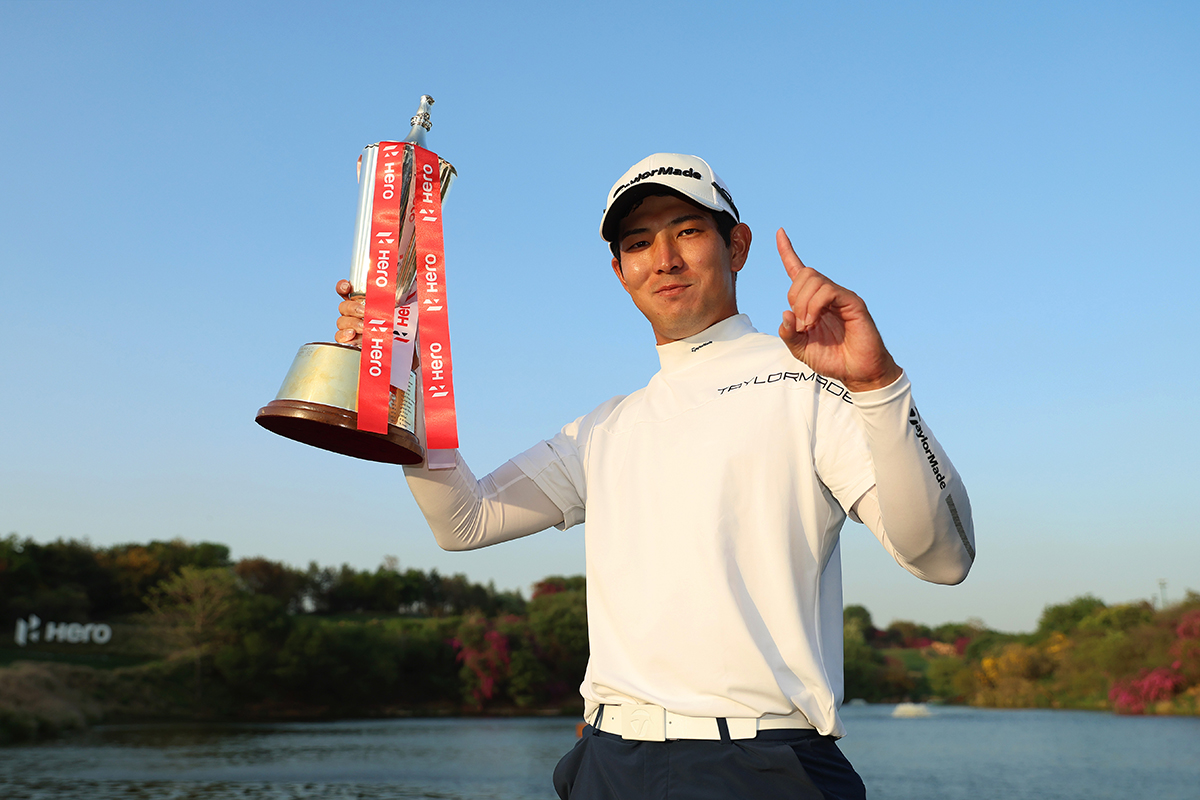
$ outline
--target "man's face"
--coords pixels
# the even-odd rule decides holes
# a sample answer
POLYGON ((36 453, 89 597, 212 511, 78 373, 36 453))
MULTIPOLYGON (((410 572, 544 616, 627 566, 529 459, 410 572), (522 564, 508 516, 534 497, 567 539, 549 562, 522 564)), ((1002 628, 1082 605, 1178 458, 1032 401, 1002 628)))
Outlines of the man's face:
POLYGON ((730 247, 726 245, 710 212, 672 195, 647 197, 619 223, 618 242, 621 259, 612 259, 613 270, 637 307, 651 323, 658 344, 664 344, 691 336, 737 313, 734 276, 744 265, 751 240, 749 227, 741 223, 732 231, 730 247))

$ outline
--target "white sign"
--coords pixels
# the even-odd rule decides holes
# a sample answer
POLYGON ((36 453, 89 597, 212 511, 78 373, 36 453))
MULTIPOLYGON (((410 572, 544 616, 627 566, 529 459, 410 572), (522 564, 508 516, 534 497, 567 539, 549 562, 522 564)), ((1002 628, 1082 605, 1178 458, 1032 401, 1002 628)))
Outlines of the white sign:
POLYGON ((30 614, 28 620, 18 619, 16 623, 15 641, 18 646, 25 646, 29 643, 35 643, 42 641, 49 643, 56 642, 77 644, 91 642, 102 646, 112 639, 112 628, 106 623, 64 623, 46 622, 43 629, 43 621, 35 614, 30 614))

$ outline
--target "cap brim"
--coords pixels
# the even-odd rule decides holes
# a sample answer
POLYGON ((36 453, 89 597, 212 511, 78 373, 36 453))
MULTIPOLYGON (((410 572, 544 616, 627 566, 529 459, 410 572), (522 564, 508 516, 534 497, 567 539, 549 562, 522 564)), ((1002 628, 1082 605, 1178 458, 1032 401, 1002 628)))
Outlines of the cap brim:
POLYGON ((629 188, 616 199, 605 214, 601 231, 603 239, 610 243, 615 242, 620 222, 636 205, 649 196, 671 195, 712 213, 717 213, 672 187, 656 183, 647 183, 629 188))

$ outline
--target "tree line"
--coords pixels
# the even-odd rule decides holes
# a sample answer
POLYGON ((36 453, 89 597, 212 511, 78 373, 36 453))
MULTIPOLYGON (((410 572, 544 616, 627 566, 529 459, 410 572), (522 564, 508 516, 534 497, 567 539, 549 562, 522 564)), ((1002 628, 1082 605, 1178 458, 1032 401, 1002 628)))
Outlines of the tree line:
MULTIPOLYGON (((58 622, 123 621, 152 634, 141 637, 147 661, 154 661, 154 685, 165 686, 161 668, 174 669, 180 707, 220 715, 249 709, 266 714, 379 713, 381 709, 436 710, 573 706, 588 656, 584 578, 550 577, 536 584, 531 598, 435 570, 403 569, 390 556, 375 571, 310 565, 303 570, 263 558, 232 560, 226 545, 175 540, 99 547, 72 539, 42 544, 12 535, 0 541, 0 613, 9 624, 32 614, 58 622)), ((34 652, 24 648, 19 657, 29 658, 34 652)))
POLYGON ((460 574, 447 576, 412 568, 402 570, 392 556, 374 571, 327 567, 311 563, 303 570, 263 558, 248 558, 232 562, 228 546, 212 542, 189 543, 178 540, 96 547, 85 541, 63 540, 42 544, 12 535, 0 540, 0 611, 7 623, 34 612, 46 618, 77 622, 104 621, 146 611, 145 599, 154 587, 178 574, 184 568, 230 570, 248 593, 276 598, 288 613, 322 615, 371 612, 426 617, 460 615, 472 609, 488 615, 524 613, 525 601, 519 592, 497 591, 493 584, 475 584, 460 574))
POLYGON ((1182 601, 1157 609, 1147 600, 1109 605, 1088 594, 1064 603, 1045 607, 1036 631, 1024 634, 1004 634, 989 631, 971 643, 962 656, 931 665, 932 688, 952 700, 990 707, 1033 707, 1111 710, 1121 713, 1200 714, 1200 594, 1189 590, 1182 601))
MULTIPOLYGON (((0 541, 0 612, 9 623, 33 613, 62 622, 126 620, 154 633, 145 659, 158 659, 158 686, 163 668, 175 675, 182 703, 220 713, 389 713, 396 710, 493 710, 578 706, 577 690, 587 663, 586 587, 583 577, 550 577, 535 585, 531 598, 432 571, 402 569, 391 557, 373 571, 310 565, 303 570, 258 557, 233 562, 225 545, 174 540, 100 547, 73 540, 40 544, 14 535, 0 541)), ((877 629, 867 608, 851 605, 844 610, 845 698, 879 702, 936 700, 996 707, 1054 707, 1110 709, 1126 713, 1197 713, 1200 709, 1200 595, 1189 591, 1183 601, 1157 610, 1147 601, 1109 605, 1089 595, 1046 607, 1034 632, 1015 635, 991 630, 978 620, 932 627, 901 620, 877 629)))
POLYGON ((1034 632, 1013 634, 990 630, 978 622, 928 627, 909 622, 893 622, 885 631, 874 628, 868 611, 860 606, 847 606, 844 618, 846 698, 860 697, 868 701, 937 699, 947 702, 999 708, 1071 708, 1115 711, 1119 713, 1200 714, 1200 594, 1189 590, 1182 601, 1159 609, 1145 601, 1109 605, 1089 594, 1045 607, 1034 632))

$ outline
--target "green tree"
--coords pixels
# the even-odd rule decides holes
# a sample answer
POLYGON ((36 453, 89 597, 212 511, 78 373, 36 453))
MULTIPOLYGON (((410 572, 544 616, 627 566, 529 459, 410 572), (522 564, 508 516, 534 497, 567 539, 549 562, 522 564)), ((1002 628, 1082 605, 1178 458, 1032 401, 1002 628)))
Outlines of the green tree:
POLYGON ((7 622, 34 612, 45 618, 61 621, 81 621, 106 617, 114 611, 111 599, 116 593, 110 574, 97 562, 96 552, 88 542, 73 540, 57 540, 44 545, 12 535, 0 540, 0 613, 7 622))
POLYGON ((586 587, 586 578, 580 574, 576 576, 549 576, 534 584, 533 593, 533 600, 545 595, 568 591, 584 591, 586 587))
POLYGON ((1063 604, 1051 605, 1046 606, 1039 620, 1037 632, 1038 637, 1045 637, 1055 632, 1067 634, 1071 633, 1081 621, 1098 610, 1105 608, 1104 602, 1089 594, 1077 597, 1063 604))
POLYGON ((186 565, 200 570, 230 567, 229 549, 226 545, 207 542, 190 544, 179 538, 168 541, 152 541, 146 545, 134 544, 116 545, 97 552, 97 561, 111 576, 117 590, 114 604, 116 613, 132 613, 144 610, 143 600, 152 587, 178 573, 186 565))
POLYGON ((932 629, 932 639, 939 642, 958 645, 962 641, 968 642, 986 629, 981 623, 968 621, 963 623, 945 623, 932 629))
POLYGON ((524 615, 527 610, 527 604, 520 592, 514 591, 497 591, 493 581, 489 581, 486 588, 489 600, 489 606, 487 612, 494 615, 524 615))
POLYGON ((505 636, 508 643, 509 657, 507 684, 508 694, 516 705, 523 708, 541 704, 551 699, 552 672, 544 660, 539 657, 539 650, 532 630, 527 619, 506 613, 497 620, 497 630, 505 636))
POLYGON ((281 693, 277 672, 279 665, 279 656, 295 624, 294 617, 288 614, 285 605, 276 597, 269 594, 258 594, 242 598, 235 604, 226 621, 230 636, 228 642, 217 651, 213 660, 216 669, 235 698, 247 702, 255 702, 279 697, 281 693))
POLYGON ((247 558, 239 561, 234 567, 235 574, 254 595, 271 597, 278 601, 287 612, 296 613, 303 609, 303 593, 305 582, 305 574, 282 563, 262 558, 247 558))
POLYGON ((396 702, 415 704, 428 704, 435 701, 456 702, 461 695, 455 649, 451 643, 457 627, 457 620, 425 618, 398 621, 399 649, 396 671, 396 702))
POLYGON ((1121 604, 1099 608, 1078 621, 1077 630, 1081 633, 1105 633, 1111 631, 1126 631, 1137 626, 1150 623, 1156 614, 1153 608, 1146 600, 1138 603, 1121 604))
MULTIPOLYGON (((566 589, 548 594, 540 594, 528 603, 528 618, 539 657, 548 675, 545 691, 547 697, 555 701, 561 701, 574 694, 585 673, 589 654, 585 589, 566 589)), ((581 579, 573 585, 583 585, 581 579)))
POLYGON ((410 614, 422 614, 424 610, 423 599, 426 595, 429 578, 424 571, 414 568, 410 568, 398 574, 397 583, 399 598, 399 608, 402 612, 410 614))
POLYGON ((857 621, 858 629, 869 643, 874 638, 876 631, 870 612, 865 606, 853 604, 844 607, 843 616, 844 625, 852 620, 857 621))
POLYGON ((932 693, 946 702, 960 702, 967 699, 973 687, 970 681, 971 668, 963 658, 952 656, 933 658, 928 665, 927 677, 932 693))
POLYGON ((909 621, 895 620, 889 624, 885 632, 885 640, 893 646, 909 648, 927 645, 932 638, 932 632, 928 626, 923 625, 909 621))
POLYGON ((229 632, 224 625, 234 608, 239 594, 238 583, 231 570, 222 567, 208 568, 185 566, 177 574, 158 583, 145 597, 151 620, 162 628, 170 641, 193 658, 195 666, 195 690, 198 704, 202 696, 203 659, 211 654, 217 645, 228 638, 229 632))
POLYGON ((864 621, 861 615, 855 614, 846 619, 843 630, 843 655, 844 695, 845 699, 861 699, 869 701, 878 701, 882 696, 880 681, 882 671, 886 663, 884 656, 877 650, 867 643, 864 632, 864 621))
POLYGON ((294 625, 279 655, 279 665, 276 672, 282 687, 293 698, 309 706, 332 706, 340 710, 360 711, 365 708, 386 703, 392 699, 401 670, 398 665, 399 637, 387 631, 379 621, 357 622, 333 622, 303 617, 294 625))

